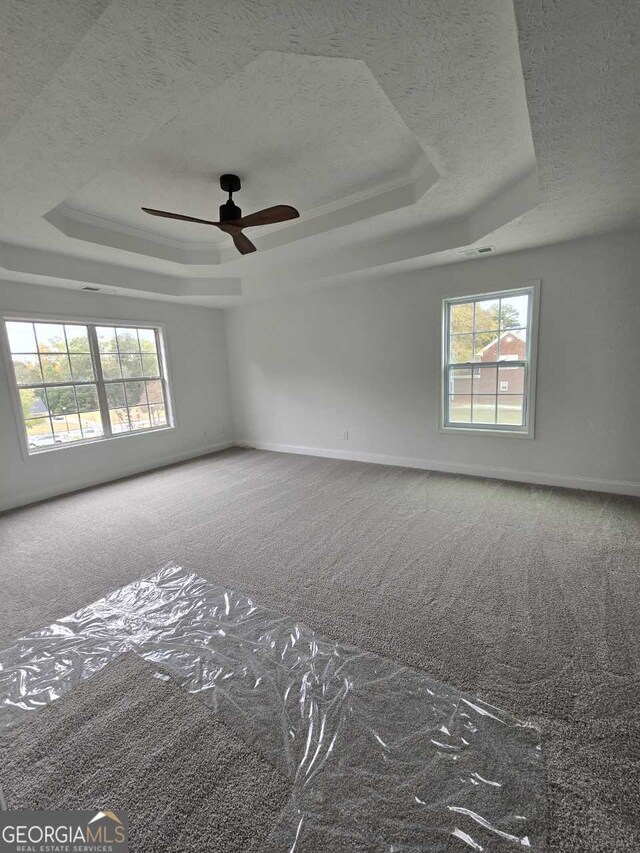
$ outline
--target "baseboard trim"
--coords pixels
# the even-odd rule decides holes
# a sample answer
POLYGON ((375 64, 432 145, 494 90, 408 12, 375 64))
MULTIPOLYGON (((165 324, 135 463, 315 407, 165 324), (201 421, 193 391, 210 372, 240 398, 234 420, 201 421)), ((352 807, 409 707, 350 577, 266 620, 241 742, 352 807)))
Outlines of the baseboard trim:
POLYGON ((543 485, 640 497, 640 483, 608 480, 534 472, 517 471, 513 469, 493 468, 468 464, 447 463, 435 460, 323 448, 254 441, 230 440, 213 445, 163 457, 152 464, 138 467, 113 477, 103 477, 71 485, 59 490, 44 491, 14 503, 0 504, 0 514, 15 509, 96 486, 117 481, 234 447, 249 448, 260 450, 337 459, 417 469, 511 481, 537 485, 543 485))
POLYGON ((97 486, 121 480, 192 459, 218 452, 236 446, 236 441, 230 440, 213 445, 166 456, 159 459, 150 464, 133 468, 115 476, 100 477, 68 485, 59 490, 45 490, 13 503, 0 504, 0 514, 16 509, 65 495, 74 493, 97 486))
POLYGON ((640 483, 625 481, 604 480, 577 476, 524 471, 504 468, 494 468, 463 463, 451 463, 434 460, 369 453, 346 451, 330 448, 322 448, 251 441, 236 441, 237 446, 270 451, 339 459, 449 473, 526 483, 634 496, 640 496, 640 483))

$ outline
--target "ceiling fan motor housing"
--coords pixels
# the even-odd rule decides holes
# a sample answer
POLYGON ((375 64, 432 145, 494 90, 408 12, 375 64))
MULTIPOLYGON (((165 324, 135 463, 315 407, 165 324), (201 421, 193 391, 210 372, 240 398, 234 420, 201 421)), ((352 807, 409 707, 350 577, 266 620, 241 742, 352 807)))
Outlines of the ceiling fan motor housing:
POLYGON ((236 220, 240 219, 242 215, 241 209, 230 199, 219 207, 219 216, 221 222, 236 220))

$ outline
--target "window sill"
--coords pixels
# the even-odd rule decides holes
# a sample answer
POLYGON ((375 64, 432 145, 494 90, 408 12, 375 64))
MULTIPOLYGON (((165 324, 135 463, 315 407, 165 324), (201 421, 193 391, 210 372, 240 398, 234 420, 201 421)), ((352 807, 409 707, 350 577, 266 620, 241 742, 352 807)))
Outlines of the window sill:
POLYGON ((156 428, 129 432, 124 432, 109 436, 103 436, 79 441, 67 442, 63 442, 50 446, 39 448, 27 449, 26 458, 29 459, 42 455, 78 447, 83 447, 100 444, 114 440, 136 436, 142 436, 164 432, 175 429, 175 425, 165 425, 156 428))
POLYGON ((502 437, 525 439, 534 439, 533 429, 527 430, 503 430, 480 427, 475 428, 469 427, 455 427, 442 425, 438 428, 440 433, 451 434, 477 435, 481 436, 502 437))

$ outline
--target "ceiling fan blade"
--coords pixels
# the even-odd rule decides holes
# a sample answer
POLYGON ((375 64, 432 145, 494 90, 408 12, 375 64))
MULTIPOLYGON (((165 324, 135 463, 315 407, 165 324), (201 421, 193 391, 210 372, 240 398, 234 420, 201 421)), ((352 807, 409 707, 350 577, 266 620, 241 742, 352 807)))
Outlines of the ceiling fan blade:
POLYGON ((141 209, 149 214, 156 216, 190 222, 216 226, 220 226, 219 222, 205 220, 184 215, 149 208, 143 207, 141 209))
POLYGON ((257 250, 255 245, 238 229, 233 228, 227 231, 232 237, 234 243, 239 252, 244 255, 254 252, 257 250))
POLYGON ((241 228, 273 224, 294 219, 300 216, 299 212, 293 207, 288 205, 277 205, 253 213, 234 221, 234 225, 241 228))
POLYGON ((255 246, 242 232, 238 226, 240 220, 236 220, 232 222, 224 222, 210 221, 164 211, 143 207, 142 210, 152 215, 189 222, 211 225, 219 228, 226 233, 230 234, 238 251, 243 255, 257 251, 255 246))

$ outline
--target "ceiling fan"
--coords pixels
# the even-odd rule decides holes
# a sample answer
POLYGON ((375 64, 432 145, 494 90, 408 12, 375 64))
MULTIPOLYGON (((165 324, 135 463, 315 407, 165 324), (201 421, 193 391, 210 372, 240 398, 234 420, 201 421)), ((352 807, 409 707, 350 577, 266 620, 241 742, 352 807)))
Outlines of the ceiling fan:
POLYGON ((300 214, 294 207, 287 205, 276 205, 256 212, 243 217, 241 209, 233 202, 232 194, 241 189, 241 181, 237 175, 225 174, 220 177, 220 185, 223 191, 228 192, 229 196, 227 201, 219 207, 220 221, 210 221, 170 212, 143 207, 141 209, 147 213, 155 216, 214 226, 227 233, 231 236, 236 247, 241 254, 248 254, 256 251, 256 246, 241 232, 244 228, 262 225, 270 225, 298 218, 300 214))

